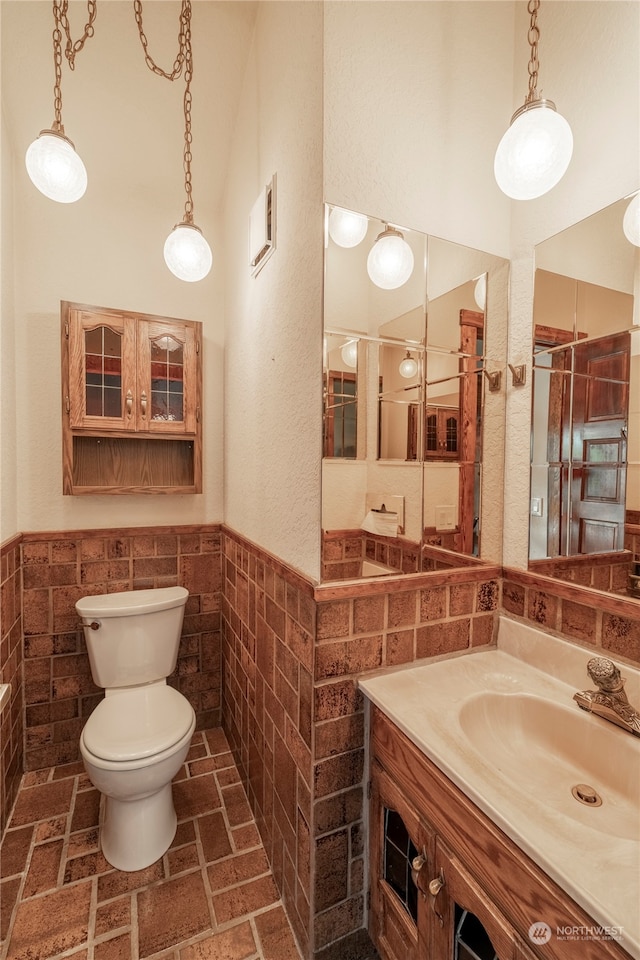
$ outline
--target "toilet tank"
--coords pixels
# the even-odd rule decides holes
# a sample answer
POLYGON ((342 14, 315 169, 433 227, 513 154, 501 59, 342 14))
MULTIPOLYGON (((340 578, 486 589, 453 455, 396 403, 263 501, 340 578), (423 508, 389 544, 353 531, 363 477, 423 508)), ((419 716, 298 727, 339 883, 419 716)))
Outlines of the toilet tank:
POLYGON ((131 591, 84 597, 76 602, 76 609, 81 618, 94 682, 104 688, 133 686, 163 679, 172 673, 176 664, 185 605, 189 593, 184 587, 172 587, 131 591))

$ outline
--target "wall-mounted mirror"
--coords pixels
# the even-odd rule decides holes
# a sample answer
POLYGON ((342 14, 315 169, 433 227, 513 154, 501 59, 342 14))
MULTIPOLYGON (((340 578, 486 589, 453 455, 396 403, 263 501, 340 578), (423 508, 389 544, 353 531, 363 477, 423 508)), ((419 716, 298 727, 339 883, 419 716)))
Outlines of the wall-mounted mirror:
POLYGON ((504 259, 327 204, 325 233, 323 479, 323 581, 393 573, 412 573, 501 559, 502 497, 494 494, 502 488, 502 441, 504 429, 504 390, 489 393, 483 370, 505 369, 508 263, 504 259), (490 445, 489 486, 482 455, 486 439, 490 445), (389 240, 392 248, 381 268, 379 247, 389 240))
POLYGON ((638 295, 640 250, 626 239, 621 225, 629 200, 619 201, 537 246, 534 297, 534 367, 529 566, 539 572, 619 594, 640 596, 633 552, 633 530, 640 521, 640 336, 638 295))

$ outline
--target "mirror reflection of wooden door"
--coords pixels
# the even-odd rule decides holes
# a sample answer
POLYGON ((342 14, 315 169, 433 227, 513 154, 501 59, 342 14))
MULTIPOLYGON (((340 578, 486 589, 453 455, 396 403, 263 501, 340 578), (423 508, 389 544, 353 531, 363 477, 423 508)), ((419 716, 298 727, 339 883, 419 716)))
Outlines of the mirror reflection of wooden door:
POLYGON ((460 312, 460 348, 465 357, 460 360, 460 371, 468 375, 460 378, 459 458, 460 462, 459 505, 460 552, 471 555, 479 555, 478 528, 480 486, 479 481, 479 449, 482 383, 480 370, 484 336, 484 313, 463 309, 460 312))
MULTIPOLYGON (((623 549, 624 542, 629 378, 630 372, 630 333, 622 333, 574 344, 552 352, 549 374, 549 407, 547 432, 548 486, 547 556, 557 556, 602 553, 623 549)), ((550 347, 571 341, 571 333, 536 325, 536 347, 550 347)))
POLYGON ((328 371, 327 378, 326 398, 324 416, 324 431, 323 456, 334 458, 356 458, 357 454, 356 444, 357 436, 357 381, 356 374, 342 371, 328 371))
POLYGON ((624 545, 628 406, 630 359, 630 334, 626 332, 578 344, 574 348, 574 368, 571 410, 565 413, 571 424, 570 477, 570 492, 571 506, 568 535, 569 554, 589 554, 620 550, 624 545))

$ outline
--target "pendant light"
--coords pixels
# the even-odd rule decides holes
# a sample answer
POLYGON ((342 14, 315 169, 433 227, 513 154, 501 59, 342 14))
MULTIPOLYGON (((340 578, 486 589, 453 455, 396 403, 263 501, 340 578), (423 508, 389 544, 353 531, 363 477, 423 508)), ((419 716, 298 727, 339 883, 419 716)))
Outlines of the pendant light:
POLYGON ((336 244, 344 248, 351 248, 357 246, 365 237, 368 227, 368 217, 339 207, 334 207, 329 216, 329 235, 336 244))
POLYGON ((630 243, 640 247, 640 191, 633 198, 627 207, 623 219, 623 230, 626 237, 630 243))
POLYGON ((414 257, 411 248, 400 231, 386 224, 383 232, 379 234, 368 256, 367 263, 367 271, 372 282, 381 288, 389 290, 398 288, 408 281, 413 271, 414 265, 414 257))
POLYGON ((531 51, 528 67, 529 77, 529 88, 524 105, 513 114, 510 125, 499 143, 494 159, 494 174, 499 187, 505 194, 513 199, 522 200, 534 199, 545 194, 557 184, 565 173, 571 159, 573 147, 573 139, 570 125, 556 110, 555 104, 550 100, 540 98, 537 89, 539 63, 538 48, 540 33, 537 23, 537 15, 541 0, 529 0, 528 5, 530 20, 528 39, 531 51))
POLYGON ((52 33, 55 77, 54 88, 54 118, 51 129, 42 130, 26 151, 25 162, 29 178, 43 195, 57 202, 70 203, 77 201, 84 195, 87 185, 86 169, 71 140, 66 136, 62 119, 62 94, 61 87, 62 65, 62 31, 64 30, 67 40, 65 53, 72 71, 75 66, 75 56, 89 37, 93 36, 93 25, 97 12, 95 0, 89 0, 87 5, 89 18, 82 37, 74 43, 71 39, 67 13, 69 0, 53 0, 54 29, 52 33))
POLYGON ((354 339, 345 343, 341 349, 341 353, 342 359, 346 366, 353 368, 357 368, 358 350, 358 340, 354 339))
POLYGON ((185 126, 183 156, 186 200, 183 220, 174 226, 164 244, 164 257, 167 267, 177 278, 189 282, 196 282, 206 277, 212 266, 212 252, 199 227, 194 223, 193 210, 191 169, 192 152, 191 110, 192 100, 190 87, 193 75, 193 59, 191 41, 191 0, 182 0, 180 16, 179 51, 170 74, 156 65, 148 51, 148 42, 143 29, 141 0, 134 0, 134 11, 147 66, 155 73, 173 81, 184 71, 185 85, 183 104, 185 126))
POLYGON ((412 357, 408 349, 405 358, 399 363, 399 372, 402 377, 406 379, 411 379, 417 375, 418 369, 418 362, 412 357))

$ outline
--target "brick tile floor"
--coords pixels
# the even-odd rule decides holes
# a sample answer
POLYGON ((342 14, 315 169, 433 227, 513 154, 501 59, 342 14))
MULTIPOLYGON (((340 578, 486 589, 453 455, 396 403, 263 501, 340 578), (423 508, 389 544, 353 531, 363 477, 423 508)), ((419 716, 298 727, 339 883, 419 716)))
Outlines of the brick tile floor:
POLYGON ((172 845, 160 861, 134 874, 114 870, 101 855, 98 836, 99 796, 78 762, 25 774, 0 850, 0 960, 52 960, 64 957, 79 960, 301 960, 223 730, 215 729, 194 734, 189 754, 173 785, 179 827, 172 845))

